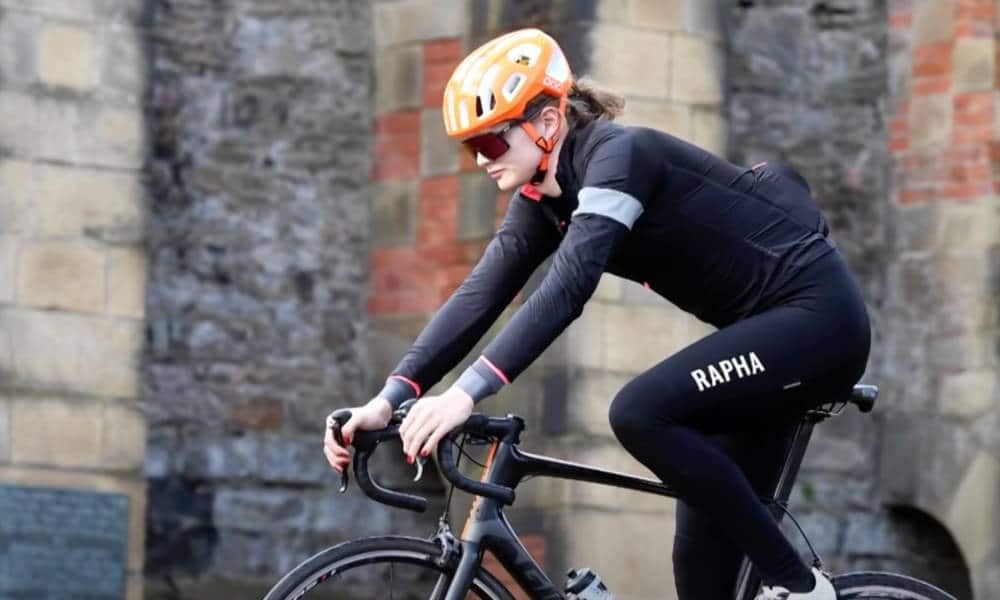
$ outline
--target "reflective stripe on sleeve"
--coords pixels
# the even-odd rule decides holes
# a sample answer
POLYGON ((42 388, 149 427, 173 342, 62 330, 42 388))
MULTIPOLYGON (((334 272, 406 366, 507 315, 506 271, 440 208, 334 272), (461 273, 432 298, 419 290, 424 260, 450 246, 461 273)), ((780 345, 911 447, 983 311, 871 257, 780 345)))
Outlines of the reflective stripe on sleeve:
POLYGON ((630 230, 635 222, 643 212, 643 207, 637 199, 630 195, 620 191, 602 188, 584 187, 578 194, 579 204, 577 209, 573 212, 573 216, 579 213, 603 215, 620 223, 630 230))

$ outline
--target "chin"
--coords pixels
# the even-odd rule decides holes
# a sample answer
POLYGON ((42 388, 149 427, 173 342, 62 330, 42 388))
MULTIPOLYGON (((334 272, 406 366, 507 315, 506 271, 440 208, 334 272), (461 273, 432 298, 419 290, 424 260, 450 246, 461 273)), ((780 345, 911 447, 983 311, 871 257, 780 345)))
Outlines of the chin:
POLYGON ((524 182, 519 182, 516 178, 505 172, 496 183, 499 190, 505 192, 513 190, 519 187, 524 182))

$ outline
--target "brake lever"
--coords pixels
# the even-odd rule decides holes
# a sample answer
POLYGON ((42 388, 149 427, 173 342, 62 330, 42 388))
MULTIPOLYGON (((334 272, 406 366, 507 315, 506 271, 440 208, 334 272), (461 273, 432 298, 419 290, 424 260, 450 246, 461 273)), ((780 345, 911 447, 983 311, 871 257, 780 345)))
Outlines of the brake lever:
POLYGON ((422 478, 424 466, 426 463, 426 458, 422 456, 418 456, 415 462, 417 473, 413 481, 416 482, 422 478))
MULTIPOLYGON (((348 448, 344 441, 341 429, 344 424, 350 419, 351 413, 349 409, 340 409, 327 416, 327 426, 332 430, 335 440, 342 448, 348 448)), ((345 466, 341 473, 340 487, 338 491, 342 494, 346 492, 349 482, 348 466, 345 466)))

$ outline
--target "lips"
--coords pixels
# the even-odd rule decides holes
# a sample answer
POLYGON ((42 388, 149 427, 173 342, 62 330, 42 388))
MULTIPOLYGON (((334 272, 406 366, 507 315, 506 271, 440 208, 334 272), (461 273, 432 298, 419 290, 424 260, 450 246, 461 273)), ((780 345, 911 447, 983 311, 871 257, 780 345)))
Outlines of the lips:
POLYGON ((498 169, 496 170, 490 171, 488 172, 490 176, 494 179, 498 179, 501 175, 503 171, 503 169, 498 169))

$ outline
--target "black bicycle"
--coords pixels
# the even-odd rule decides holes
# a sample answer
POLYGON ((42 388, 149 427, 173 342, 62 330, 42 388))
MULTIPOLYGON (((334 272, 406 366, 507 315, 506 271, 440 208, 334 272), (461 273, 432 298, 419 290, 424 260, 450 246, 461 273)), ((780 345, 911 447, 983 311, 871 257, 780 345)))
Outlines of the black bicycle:
MULTIPOLYGON (((517 485, 528 476, 546 476, 584 481, 670 497, 677 495, 669 486, 660 482, 523 452, 518 447, 525 421, 514 415, 498 418, 476 413, 437 445, 436 458, 441 471, 453 487, 463 490, 476 496, 465 527, 458 539, 453 535, 445 509, 434 535, 426 539, 400 536, 379 536, 348 541, 319 552, 290 571, 268 593, 264 600, 284 600, 363 597, 355 586, 363 581, 379 580, 384 582, 374 597, 443 600, 460 600, 468 597, 495 600, 513 600, 513 594, 481 565, 485 550, 489 550, 531 598, 547 600, 566 597, 530 556, 507 520, 502 507, 514 504, 517 485), (462 453, 467 442, 488 444, 490 448, 480 481, 461 474, 455 459, 455 447, 462 453)), ((848 399, 823 405, 807 412, 798 426, 785 461, 774 497, 765 499, 779 521, 787 513, 798 528, 798 524, 785 508, 815 424, 841 413, 850 402, 866 413, 873 409, 878 390, 874 385, 857 385, 848 399)), ((832 578, 839 599, 954 600, 953 596, 930 584, 898 573, 852 572, 832 578)), ((384 488, 370 477, 369 458, 380 443, 399 437, 398 428, 413 400, 397 409, 387 429, 355 433, 353 467, 359 483, 366 494, 378 502, 420 512, 426 511, 427 499, 384 488)), ((759 591, 760 580, 748 559, 744 559, 733 595, 734 600, 752 600, 759 591)), ((343 445, 339 429, 351 415, 348 408, 331 415, 336 440, 343 445)), ((806 538, 816 567, 822 569, 822 561, 806 538)), ((342 476, 341 492, 346 490, 348 479, 346 469, 342 476)), ((424 464, 418 461, 418 479, 424 464)))

